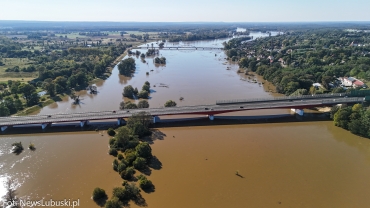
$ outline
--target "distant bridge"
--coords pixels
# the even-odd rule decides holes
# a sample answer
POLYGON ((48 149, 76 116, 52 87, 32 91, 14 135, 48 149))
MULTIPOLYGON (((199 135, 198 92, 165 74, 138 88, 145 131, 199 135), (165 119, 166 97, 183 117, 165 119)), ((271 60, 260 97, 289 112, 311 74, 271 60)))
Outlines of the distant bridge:
POLYGON ((224 101, 217 101, 217 105, 202 105, 178 107, 160 108, 136 109, 132 109, 113 111, 85 112, 81 113, 61 114, 46 115, 24 116, 0 117, 0 126, 2 131, 4 131, 9 127, 17 125, 21 125, 40 124, 43 129, 54 123, 73 122, 80 122, 81 128, 92 120, 98 120, 117 119, 118 125, 125 123, 123 119, 131 116, 135 113, 146 111, 153 116, 153 123, 159 122, 159 116, 170 115, 183 115, 190 114, 207 115, 211 121, 214 119, 214 115, 231 112, 251 110, 270 109, 297 109, 296 113, 303 115, 303 110, 301 109, 323 106, 332 106, 338 104, 346 104, 361 103, 365 101, 365 97, 347 97, 346 94, 335 94, 331 95, 310 96, 290 97, 286 97, 271 99, 238 100, 224 101))
POLYGON ((221 47, 196 47, 192 46, 188 47, 180 46, 164 47, 157 47, 143 46, 139 46, 132 49, 157 49, 178 50, 209 50, 222 50, 225 48, 221 47))

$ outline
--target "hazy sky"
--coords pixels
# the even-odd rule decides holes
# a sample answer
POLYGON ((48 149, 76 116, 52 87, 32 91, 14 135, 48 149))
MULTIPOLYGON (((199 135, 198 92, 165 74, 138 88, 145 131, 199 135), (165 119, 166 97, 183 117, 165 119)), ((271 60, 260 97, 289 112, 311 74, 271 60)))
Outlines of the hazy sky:
POLYGON ((273 22, 286 21, 290 22, 301 21, 370 21, 370 0, 353 0, 349 1, 337 0, 241 0, 135 0, 29 0, 0 0, 0 20, 36 20, 59 21, 127 21, 162 22, 181 22, 188 21, 193 22, 197 21, 216 22, 273 22))

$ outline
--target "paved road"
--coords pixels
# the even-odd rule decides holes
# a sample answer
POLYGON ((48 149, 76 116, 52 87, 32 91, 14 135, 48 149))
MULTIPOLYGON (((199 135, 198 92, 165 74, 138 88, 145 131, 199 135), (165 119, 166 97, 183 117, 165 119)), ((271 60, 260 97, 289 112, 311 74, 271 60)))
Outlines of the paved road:
POLYGON ((342 97, 340 98, 323 98, 296 100, 277 100, 261 101, 257 103, 240 103, 234 104, 212 105, 185 106, 183 107, 159 108, 139 109, 120 110, 118 111, 84 112, 80 113, 66 114, 40 115, 32 116, 22 116, 0 117, 0 126, 26 125, 27 124, 41 124, 52 123, 69 122, 95 120, 117 119, 130 117, 133 114, 138 112, 145 111, 149 113, 153 116, 173 115, 190 114, 194 114, 213 115, 223 113, 236 111, 253 110, 264 109, 285 108, 289 109, 290 108, 302 109, 306 107, 323 106, 328 105, 326 106, 345 103, 360 103, 364 101, 364 98, 360 97, 342 97))

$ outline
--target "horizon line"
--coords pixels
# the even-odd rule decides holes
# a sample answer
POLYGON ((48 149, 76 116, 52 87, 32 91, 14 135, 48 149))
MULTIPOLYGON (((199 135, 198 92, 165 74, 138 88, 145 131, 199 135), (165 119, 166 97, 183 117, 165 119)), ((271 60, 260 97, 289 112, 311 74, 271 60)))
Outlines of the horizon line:
POLYGON ((248 22, 242 21, 109 21, 99 21, 77 20, 4 20, 0 19, 0 22, 9 21, 30 22, 78 22, 99 23, 348 23, 353 22, 370 23, 370 20, 331 20, 309 21, 252 21, 248 22))

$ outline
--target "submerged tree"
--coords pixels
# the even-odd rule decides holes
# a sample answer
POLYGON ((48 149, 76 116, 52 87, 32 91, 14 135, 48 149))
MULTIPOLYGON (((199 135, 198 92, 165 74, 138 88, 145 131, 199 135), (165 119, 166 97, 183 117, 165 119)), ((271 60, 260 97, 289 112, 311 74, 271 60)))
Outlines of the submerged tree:
POLYGON ((135 60, 133 58, 130 58, 122 60, 118 66, 119 71, 121 75, 129 76, 133 75, 132 74, 135 70, 136 69, 135 64, 135 60))
POLYGON ((175 107, 177 104, 175 101, 169 100, 164 104, 164 107, 175 107))

